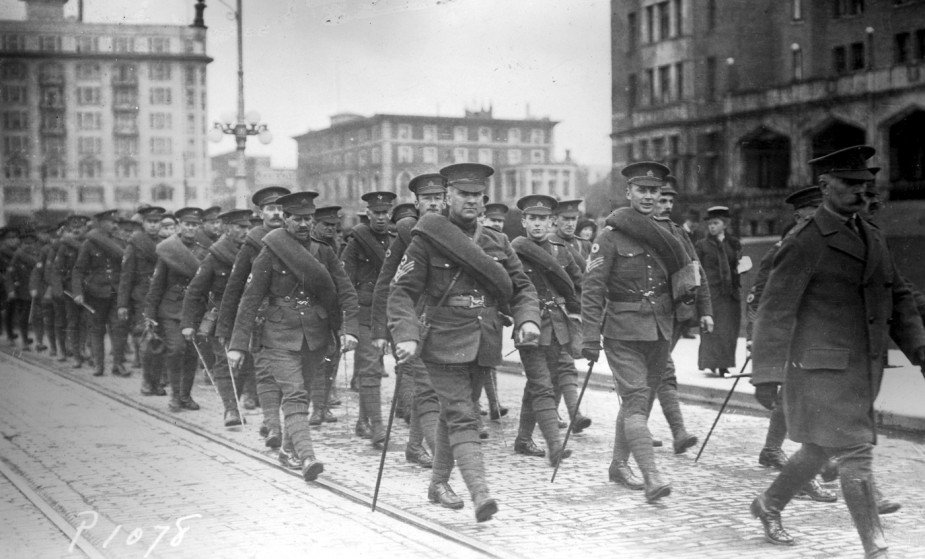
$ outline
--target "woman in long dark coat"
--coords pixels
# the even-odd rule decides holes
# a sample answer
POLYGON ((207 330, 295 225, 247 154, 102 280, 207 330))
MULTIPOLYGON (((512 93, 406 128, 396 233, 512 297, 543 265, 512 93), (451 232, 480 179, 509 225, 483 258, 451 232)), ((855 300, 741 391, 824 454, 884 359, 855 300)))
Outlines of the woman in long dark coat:
POLYGON ((729 217, 729 209, 723 206, 708 208, 707 237, 698 241, 694 246, 707 277, 713 307, 714 329, 712 333, 702 332, 699 352, 698 365, 700 369, 709 369, 723 377, 729 374, 729 368, 735 368, 735 351, 740 328, 741 314, 741 288, 737 265, 742 252, 741 241, 725 233, 729 217))

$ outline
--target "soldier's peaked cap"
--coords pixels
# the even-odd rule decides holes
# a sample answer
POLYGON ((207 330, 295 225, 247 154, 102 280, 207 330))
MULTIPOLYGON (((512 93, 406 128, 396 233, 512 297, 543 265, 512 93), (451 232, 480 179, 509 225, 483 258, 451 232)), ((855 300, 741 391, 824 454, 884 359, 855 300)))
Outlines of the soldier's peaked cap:
POLYGON ((866 161, 872 157, 876 152, 875 148, 865 145, 859 145, 842 149, 808 161, 813 167, 815 174, 828 174, 842 179, 870 181, 874 179, 874 175, 869 170, 866 161))
POLYGON ((203 210, 203 221, 209 221, 218 219, 222 211, 220 206, 212 206, 203 210))
POLYGON ((234 225, 244 225, 249 226, 252 213, 250 210, 244 209, 240 209, 236 210, 231 210, 218 214, 217 218, 221 220, 223 224, 234 225))
POLYGON ((255 206, 261 207, 265 205, 278 203, 278 199, 286 195, 290 194, 290 190, 280 186, 271 186, 258 190, 252 197, 252 201, 255 206))
POLYGON ((484 215, 487 217, 497 219, 505 219, 506 214, 509 212, 509 207, 503 203, 495 202, 486 205, 484 215))
POLYGON ((531 194, 518 199, 517 206, 524 214, 549 215, 555 210, 558 204, 556 200, 551 196, 539 194, 531 194))
POLYGON ((391 222, 396 223, 402 219, 409 217, 417 217, 418 213, 416 205, 412 203, 403 203, 395 206, 391 216, 391 222))
POLYGON ((730 218, 731 216, 730 212, 728 207, 724 206, 714 206, 707 209, 707 215, 708 219, 721 218, 730 218))
POLYGON ((178 221, 182 222, 197 223, 201 224, 203 217, 203 210, 196 207, 187 207, 179 209, 174 213, 178 221))
POLYGON ((394 201, 397 197, 395 193, 387 191, 375 191, 364 194, 360 199, 367 203, 368 208, 374 211, 386 211, 391 209, 394 201))
POLYGON ((144 208, 140 208, 137 212, 144 220, 151 219, 160 220, 166 212, 165 208, 157 206, 149 206, 144 208))
POLYGON ((317 208, 314 215, 315 221, 333 224, 337 224, 341 222, 341 206, 325 206, 327 207, 317 208))
POLYGON ((458 163, 444 167, 440 170, 440 174, 446 177, 447 185, 469 193, 481 193, 487 188, 488 182, 488 178, 494 173, 494 169, 487 165, 476 163, 458 163))
POLYGON ((670 169, 666 166, 657 162, 649 161, 640 161, 625 166, 621 171, 629 184, 648 187, 661 187, 665 182, 666 178, 670 173, 670 169))
POLYGON ((678 196, 678 191, 676 190, 677 182, 677 178, 670 174, 665 177, 665 184, 661 187, 660 194, 665 195, 669 195, 678 196))
POLYGON ((418 196, 429 194, 440 194, 446 192, 446 178, 442 175, 438 173, 427 173, 412 178, 408 185, 409 190, 418 196))
POLYGON ((73 214, 75 215, 70 215, 66 218, 66 222, 70 225, 75 225, 82 226, 86 224, 90 219, 89 217, 83 215, 79 215, 73 214))
POLYGON ((314 203, 314 199, 320 194, 312 191, 302 191, 288 194, 279 198, 274 202, 283 206, 283 211, 291 215, 300 216, 311 215, 315 213, 316 209, 314 203))
POLYGON ((114 209, 110 210, 106 210, 102 212, 96 213, 93 217, 97 222, 105 220, 116 220, 117 215, 118 211, 114 209))
POLYGON ((798 209, 809 206, 819 206, 822 202, 822 190, 817 186, 811 186, 795 191, 784 199, 785 203, 791 204, 794 209, 798 209))
POLYGON ((581 211, 579 207, 583 200, 579 199, 569 200, 559 201, 554 213, 557 215, 565 217, 576 217, 581 215, 581 211))

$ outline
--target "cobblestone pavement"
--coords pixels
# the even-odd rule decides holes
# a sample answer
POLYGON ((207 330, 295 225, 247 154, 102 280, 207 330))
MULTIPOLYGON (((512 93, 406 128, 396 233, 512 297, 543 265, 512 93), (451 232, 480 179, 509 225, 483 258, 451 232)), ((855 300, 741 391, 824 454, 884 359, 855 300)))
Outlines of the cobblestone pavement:
POLYGON ((67 557, 77 558, 86 556, 76 547, 73 552, 69 553, 70 539, 62 532, 45 516, 4 476, 0 476, 0 556, 9 558, 26 557, 37 559, 51 559, 67 557))
MULTIPOLYGON (((0 355, 0 381, 5 388, 0 394, 0 455, 27 478, 31 486, 78 530, 109 557, 396 557, 475 557, 476 553, 368 509, 250 458, 67 381, 0 355)), ((12 500, 4 490, 3 511, 15 521, 15 532, 33 531, 42 540, 33 543, 29 534, 20 533, 10 544, 20 546, 2 557, 67 556, 68 539, 48 531, 28 506, 12 500)))
MULTIPOLYGON (((651 423, 653 435, 667 444, 656 452, 661 471, 672 482, 673 494, 655 506, 646 504, 640 492, 629 491, 606 480, 618 402, 612 390, 588 390, 581 411, 595 420, 591 428, 568 442, 576 453, 564 463, 553 485, 549 481, 552 470, 543 459, 514 455, 512 449, 524 379, 520 376, 500 374, 499 385, 502 401, 512 412, 501 422, 491 422, 491 436, 484 448, 492 493, 500 501, 500 511, 490 523, 475 524, 469 503, 462 512, 443 509, 426 502, 428 471, 406 463, 403 451, 408 427, 397 421, 387 459, 380 500, 474 538, 527 557, 577 557, 603 553, 637 557, 781 557, 862 557, 860 543, 844 503, 826 504, 796 500, 784 511, 784 523, 798 542, 793 548, 772 547, 763 540, 760 524, 747 513, 750 501, 771 482, 775 473, 756 464, 767 426, 766 417, 729 412, 721 419, 700 462, 695 464, 693 450, 683 455, 672 454, 670 433, 656 405, 651 423)), ((882 518, 893 557, 925 558, 925 447, 922 439, 881 434, 875 453, 875 472, 883 492, 904 505, 900 512, 882 518)), ((365 495, 371 495, 380 454, 352 433, 357 409, 356 394, 345 389, 345 367, 340 368, 339 393, 346 404, 335 410, 339 422, 314 429, 317 456, 326 463, 324 478, 365 495)), ((193 393, 203 410, 178 414, 181 419, 197 423, 229 441, 266 453, 258 436, 259 410, 246 414, 250 422, 242 429, 227 430, 221 426, 221 405, 211 387, 198 382, 193 393)), ((106 377, 91 380, 158 410, 166 410, 166 398, 138 396, 140 381, 137 374, 129 379, 106 377)), ((683 407, 689 430, 703 438, 715 417, 716 409, 689 405, 683 407)), ((383 380, 383 409, 388 410, 395 375, 383 380)), ((450 482, 462 497, 466 489, 457 471, 450 482)), ((29 357, 50 366, 56 365, 43 357, 29 357)), ((146 451, 155 451, 159 441, 152 441, 146 451)), ((784 450, 792 451, 797 447, 788 441, 784 450)), ((182 452, 171 443, 172 456, 182 452)), ((295 487, 306 485, 293 477, 295 487)), ((134 447, 122 451, 134 455, 134 447)), ((307 493, 325 499, 317 491, 307 493)), ((89 379, 89 372, 77 373, 89 379)), ((838 492, 837 484, 827 486, 838 492)))

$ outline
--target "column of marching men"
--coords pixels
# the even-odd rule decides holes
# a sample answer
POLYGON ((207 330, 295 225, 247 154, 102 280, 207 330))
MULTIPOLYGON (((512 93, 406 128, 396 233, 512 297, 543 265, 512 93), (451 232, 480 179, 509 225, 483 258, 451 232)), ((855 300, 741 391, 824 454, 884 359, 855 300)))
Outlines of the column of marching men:
MULTIPOLYGON (((255 211, 142 206, 130 220, 110 209, 90 217, 72 215, 53 227, 26 226, 0 228, 1 317, 9 343, 48 354, 79 369, 89 365, 95 375, 127 376, 140 367, 143 396, 167 396, 171 412, 200 409, 192 394, 197 369, 202 368, 223 402, 223 424, 230 428, 243 424, 242 409, 261 408, 260 434, 284 464, 312 481, 325 470, 310 431, 336 421, 337 377, 343 353, 354 351, 352 384, 360 402, 354 432, 380 450, 386 440, 383 356, 391 353, 398 367, 397 414, 409 424, 405 458, 431 472, 425 496, 433 503, 456 510, 465 506, 448 481, 457 466, 480 523, 500 509, 488 487, 481 441, 490 435, 485 423, 509 412, 498 400, 497 377, 504 327, 510 325, 526 376, 513 452, 545 459, 553 468, 571 455, 561 428, 577 434, 593 423, 579 411, 577 360, 606 357, 620 401, 608 478, 654 503, 669 496, 672 488, 658 466, 648 422, 656 398, 670 427, 673 453, 682 454, 700 441, 685 429, 671 349, 694 327, 702 334, 698 367, 725 377, 734 365, 739 326, 741 243, 727 232, 730 211, 722 205, 708 209, 707 235, 699 235, 695 217, 680 225, 670 220, 679 184, 664 164, 639 161, 623 168, 626 204, 598 223, 580 220, 580 202, 536 194, 518 199, 519 224, 504 205, 485 196, 492 167, 461 162, 414 178, 406 185, 415 202, 396 205, 393 192, 366 192, 361 223, 342 236, 340 206, 317 204, 317 193, 268 186, 252 195, 255 211), (484 390, 489 403, 484 413, 479 402, 484 390), (537 426, 544 448, 533 439, 537 426)), ((757 461, 782 473, 750 506, 771 544, 794 544, 781 521, 782 508, 795 496, 828 503, 838 499, 814 479, 838 479, 867 556, 887 555, 879 517, 901 508, 877 489, 872 472, 875 426, 872 404, 880 387, 888 334, 917 366, 925 362, 925 297, 898 273, 873 218, 880 205, 873 178, 878 169, 866 167, 874 148, 857 146, 811 161, 819 183, 788 196, 795 223, 763 259, 748 299, 748 350, 753 346, 755 397, 771 411, 767 439, 757 461), (802 446, 789 460, 780 447, 787 435, 802 446)))

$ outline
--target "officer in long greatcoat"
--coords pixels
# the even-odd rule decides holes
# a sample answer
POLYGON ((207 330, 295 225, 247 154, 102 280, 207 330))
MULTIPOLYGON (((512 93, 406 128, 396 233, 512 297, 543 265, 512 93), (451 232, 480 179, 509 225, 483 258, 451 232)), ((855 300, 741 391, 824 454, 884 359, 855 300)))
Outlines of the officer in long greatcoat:
POLYGON ((389 325, 398 361, 404 363, 419 355, 425 364, 440 402, 440 410, 431 482, 428 492, 429 500, 450 508, 462 508, 462 503, 447 483, 455 460, 472 497, 477 522, 489 520, 498 511, 498 504, 489 494, 479 437, 475 407, 472 401, 473 384, 481 382, 486 369, 500 364, 502 325, 499 308, 506 305, 513 312, 516 343, 535 344, 539 336, 539 311, 536 292, 505 235, 479 225, 478 218, 483 208, 482 197, 493 169, 487 165, 464 163, 444 167, 440 172, 447 180, 448 218, 434 213, 422 216, 415 229, 415 234, 393 278, 388 303, 389 325), (423 340, 417 309, 420 299, 430 328, 423 340))
POLYGON ((72 215, 67 218, 67 225, 61 236, 61 241, 55 256, 54 264, 55 272, 52 276, 52 288, 53 296, 64 298, 66 343, 69 354, 74 358, 73 364, 74 368, 80 368, 84 360, 83 349, 88 329, 83 327, 87 320, 84 309, 74 301, 71 289, 73 271, 89 218, 85 216, 72 215))
POLYGON ((262 325, 260 355, 269 365, 269 370, 282 390, 282 406, 286 427, 301 465, 302 476, 307 481, 313 481, 324 469, 323 463, 316 459, 310 433, 308 392, 314 375, 323 374, 322 362, 329 353, 338 349, 334 336, 340 336, 340 347, 345 351, 353 350, 357 342, 357 304, 356 294, 337 257, 328 245, 310 240, 315 192, 298 192, 278 198, 285 211, 286 227, 269 232, 263 239, 265 246, 255 260, 242 299, 229 345, 228 360, 233 369, 239 364, 249 346, 258 308, 266 300, 265 321, 262 325))

